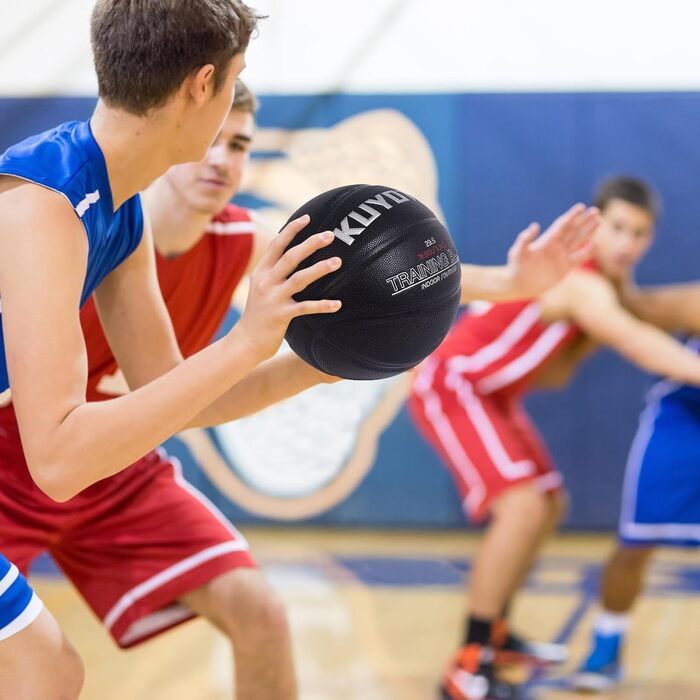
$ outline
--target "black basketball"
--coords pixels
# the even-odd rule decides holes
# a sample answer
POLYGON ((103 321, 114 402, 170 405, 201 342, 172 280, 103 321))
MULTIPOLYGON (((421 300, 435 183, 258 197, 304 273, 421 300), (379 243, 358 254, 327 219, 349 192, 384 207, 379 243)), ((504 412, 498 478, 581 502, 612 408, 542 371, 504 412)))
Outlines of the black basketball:
POLYGON ((293 350, 309 364, 329 374, 350 379, 378 379, 398 374, 417 365, 441 343, 454 321, 460 298, 460 265, 455 246, 448 232, 431 210, 413 197, 386 186, 358 184, 333 189, 314 198, 299 208, 289 220, 308 214, 311 223, 295 237, 292 247, 312 235, 327 230, 334 231, 335 239, 330 245, 314 253, 300 267, 306 267, 322 259, 337 256, 342 259, 342 267, 311 285, 294 297, 299 301, 313 299, 341 299, 342 307, 337 313, 309 315, 293 319, 285 337, 293 350))

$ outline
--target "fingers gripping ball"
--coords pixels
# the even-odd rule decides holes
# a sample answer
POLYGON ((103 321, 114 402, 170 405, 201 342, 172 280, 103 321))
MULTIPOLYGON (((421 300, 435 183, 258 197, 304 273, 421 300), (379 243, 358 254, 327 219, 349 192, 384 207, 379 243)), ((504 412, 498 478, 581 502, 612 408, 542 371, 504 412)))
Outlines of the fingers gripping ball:
POLYGON ((398 374, 417 365, 442 342, 454 320, 460 300, 460 266, 455 246, 448 232, 431 210, 414 198, 385 186, 358 184, 333 189, 312 199, 297 210, 289 220, 308 214, 311 223, 297 235, 291 245, 296 245, 315 233, 331 230, 336 238, 329 246, 314 253, 299 266, 307 267, 325 258, 338 256, 344 261, 340 270, 313 283, 294 297, 297 301, 317 299, 341 299, 342 307, 337 313, 309 315, 293 318, 285 338, 294 351, 309 364, 327 373, 349 379, 378 379, 398 374))

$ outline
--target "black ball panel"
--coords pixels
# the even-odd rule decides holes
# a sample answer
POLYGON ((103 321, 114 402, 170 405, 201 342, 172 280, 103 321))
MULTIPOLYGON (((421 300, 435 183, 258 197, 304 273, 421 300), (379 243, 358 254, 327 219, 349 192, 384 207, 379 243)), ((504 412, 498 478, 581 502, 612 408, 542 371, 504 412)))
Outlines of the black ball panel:
MULTIPOLYGON (((311 364, 330 374, 351 379, 373 379, 395 375, 416 366, 442 342, 454 319, 454 299, 447 299, 428 316, 423 310, 409 311, 387 317, 365 318, 339 323, 337 327, 332 326, 319 332, 315 336, 309 359, 302 357, 311 364), (390 342, 387 347, 386 328, 391 330, 390 342)), ((306 355, 307 349, 304 345, 303 350, 306 355)))
POLYGON ((436 348, 448 332, 458 309, 460 294, 460 268, 456 250, 448 232, 429 209, 416 200, 385 186, 354 185, 335 189, 318 196, 295 212, 292 219, 307 213, 312 221, 293 241, 292 246, 323 230, 334 230, 336 238, 330 245, 308 257, 301 268, 337 254, 344 260, 339 272, 329 274, 294 297, 298 300, 328 298, 339 298, 344 304, 337 314, 321 314, 293 319, 285 336, 291 347, 307 362, 328 373, 351 379, 374 379, 394 375, 414 366, 436 348))

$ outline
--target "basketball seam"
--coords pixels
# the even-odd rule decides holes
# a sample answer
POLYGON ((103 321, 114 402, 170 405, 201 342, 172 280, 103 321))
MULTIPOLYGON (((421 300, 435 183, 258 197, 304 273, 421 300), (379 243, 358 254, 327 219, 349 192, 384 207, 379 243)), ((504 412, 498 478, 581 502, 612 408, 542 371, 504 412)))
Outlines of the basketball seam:
MULTIPOLYGON (((311 354, 317 364, 322 367, 325 363, 320 362, 315 348, 322 342, 328 345, 338 352, 370 369, 396 369, 400 371, 404 371, 417 365, 422 360, 401 363, 381 362, 376 362, 356 353, 325 336, 325 331, 331 329, 336 325, 350 320, 361 321, 363 318, 349 319, 341 319, 318 330, 310 329, 314 334, 311 350, 311 354)), ((374 321, 398 315, 404 316, 421 313, 421 309, 407 310, 375 316, 374 321)), ((449 327, 433 350, 443 341, 449 331, 449 327)), ((462 294, 459 289, 453 293, 452 297, 462 294)), ((443 301, 452 301, 449 296, 443 301)), ((455 309, 458 310, 459 304, 455 309)))
POLYGON ((370 371, 378 369, 395 369, 400 373, 417 365, 417 363, 410 362, 397 364, 385 362, 379 363, 371 362, 366 358, 353 352, 345 347, 341 347, 336 343, 328 339, 316 337, 313 342, 312 353, 316 360, 316 346, 323 342, 332 347, 334 351, 357 363, 357 366, 370 371))

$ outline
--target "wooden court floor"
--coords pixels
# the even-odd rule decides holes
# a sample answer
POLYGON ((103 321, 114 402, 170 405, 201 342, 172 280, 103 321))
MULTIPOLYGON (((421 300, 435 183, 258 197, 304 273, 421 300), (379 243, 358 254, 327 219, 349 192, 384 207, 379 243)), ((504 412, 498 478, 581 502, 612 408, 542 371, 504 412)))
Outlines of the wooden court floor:
MULTIPOLYGON (((288 605, 294 637, 303 700, 423 700, 435 698, 440 673, 463 631, 464 581, 477 540, 463 533, 387 533, 259 529, 246 532, 256 556, 288 605)), ((70 586, 57 576, 36 576, 31 580, 84 658, 87 672, 84 700, 222 700, 231 697, 231 669, 226 641, 201 621, 193 621, 126 653, 118 650, 70 586)), ((626 656, 627 681, 619 691, 599 698, 606 700, 698 700, 700 696, 700 553, 686 551, 664 551, 656 559, 648 590, 636 611, 626 656)), ((609 537, 560 536, 549 545, 514 611, 515 627, 541 639, 565 639, 570 645, 573 661, 578 661, 585 650, 594 609, 593 602, 597 568, 613 542, 609 537)), ((571 700, 582 697, 562 689, 567 666, 552 677, 537 679, 535 686, 542 700, 571 700)))

